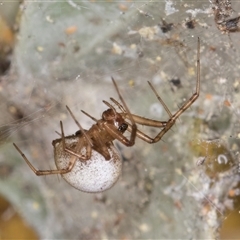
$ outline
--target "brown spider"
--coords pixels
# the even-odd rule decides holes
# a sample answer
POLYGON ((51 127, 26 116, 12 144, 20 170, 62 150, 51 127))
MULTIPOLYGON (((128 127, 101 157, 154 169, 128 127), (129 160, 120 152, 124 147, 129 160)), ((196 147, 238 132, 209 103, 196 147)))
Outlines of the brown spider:
POLYGON ((148 83, 154 93, 169 115, 169 121, 159 121, 146 118, 137 115, 131 114, 126 104, 121 95, 114 79, 112 81, 120 99, 122 104, 112 98, 109 99, 119 108, 120 112, 117 112, 116 108, 107 101, 102 101, 109 107, 102 115, 102 119, 98 120, 83 111, 82 112, 96 122, 89 130, 84 130, 70 109, 66 106, 68 111, 76 123, 80 130, 73 135, 65 137, 63 127, 62 121, 60 121, 61 134, 57 133, 62 137, 52 142, 54 149, 54 156, 57 170, 37 170, 30 162, 24 154, 14 142, 14 146, 35 174, 38 175, 62 174, 62 177, 71 185, 79 190, 87 192, 100 192, 108 189, 113 186, 120 176, 122 167, 122 162, 119 154, 113 144, 113 140, 117 140, 129 147, 135 145, 135 138, 138 137, 148 143, 157 143, 169 129, 173 126, 180 115, 192 105, 199 96, 200 88, 200 41, 198 37, 197 64, 197 70, 196 91, 189 99, 176 113, 172 114, 152 85, 148 80, 148 83), (138 129, 136 124, 154 127, 161 128, 160 132, 153 138, 147 135, 138 129), (123 134, 127 129, 130 133, 130 138, 128 139, 123 134))

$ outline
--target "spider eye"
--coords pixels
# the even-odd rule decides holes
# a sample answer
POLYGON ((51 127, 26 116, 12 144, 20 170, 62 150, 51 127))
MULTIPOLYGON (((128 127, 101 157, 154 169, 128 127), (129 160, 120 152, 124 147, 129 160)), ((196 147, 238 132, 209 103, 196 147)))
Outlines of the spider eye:
POLYGON ((128 127, 129 126, 125 123, 124 123, 120 125, 118 129, 118 131, 123 132, 121 133, 125 132, 125 131, 128 127))
POLYGON ((78 136, 82 134, 81 131, 82 130, 77 130, 79 131, 75 132, 75 136, 78 136))

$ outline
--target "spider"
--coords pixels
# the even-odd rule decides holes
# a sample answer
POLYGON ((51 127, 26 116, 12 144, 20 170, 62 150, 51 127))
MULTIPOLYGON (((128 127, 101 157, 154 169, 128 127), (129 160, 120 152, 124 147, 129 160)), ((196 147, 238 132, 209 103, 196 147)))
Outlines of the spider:
POLYGON ((167 121, 158 121, 136 115, 131 113, 124 100, 114 79, 111 79, 116 90, 121 103, 113 98, 109 99, 119 108, 120 112, 117 111, 113 104, 103 100, 103 103, 107 105, 108 109, 102 113, 102 117, 99 121, 81 109, 81 111, 95 122, 89 130, 84 130, 68 106, 66 106, 69 113, 75 122, 79 129, 74 135, 65 136, 62 121, 60 121, 60 125, 61 133, 56 132, 62 137, 53 141, 55 163, 58 169, 54 170, 38 170, 33 166, 25 155, 14 142, 13 145, 23 158, 34 173, 38 176, 56 174, 61 174, 64 179, 72 186, 81 191, 94 193, 104 191, 108 189, 114 185, 120 176, 122 168, 122 161, 120 155, 114 146, 112 141, 117 140, 129 147, 133 146, 137 137, 150 144, 158 142, 171 128, 182 113, 186 111, 198 98, 200 91, 200 41, 198 37, 197 64, 197 70, 196 89, 194 94, 190 97, 188 101, 173 114, 170 111, 156 91, 151 83, 148 81, 150 87, 170 117, 167 121), (159 128, 162 130, 153 138, 144 133, 137 128, 137 124, 159 128), (124 136, 126 130, 130 132, 130 138, 124 136))

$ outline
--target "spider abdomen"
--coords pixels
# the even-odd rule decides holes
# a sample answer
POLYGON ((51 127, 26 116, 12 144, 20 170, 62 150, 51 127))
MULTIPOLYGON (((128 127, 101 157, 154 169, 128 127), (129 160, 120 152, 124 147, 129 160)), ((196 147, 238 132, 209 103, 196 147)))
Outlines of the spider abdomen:
MULTIPOLYGON (((90 160, 83 160, 77 159, 76 163, 70 172, 62 175, 62 176, 70 185, 79 190, 85 192, 93 193, 100 192, 104 191, 112 187, 117 181, 122 171, 122 161, 120 156, 117 150, 114 146, 110 146, 108 150, 111 157, 110 160, 106 160, 103 155, 92 148, 90 160)), ((58 141, 54 146, 54 153, 55 163, 58 169, 65 169, 68 167, 69 161, 72 155, 63 150, 62 141, 58 141)), ((73 149, 76 145, 79 139, 78 137, 74 136, 70 138, 65 138, 65 143, 67 148, 73 149)), ((82 147, 81 154, 86 154, 86 147, 82 147)))

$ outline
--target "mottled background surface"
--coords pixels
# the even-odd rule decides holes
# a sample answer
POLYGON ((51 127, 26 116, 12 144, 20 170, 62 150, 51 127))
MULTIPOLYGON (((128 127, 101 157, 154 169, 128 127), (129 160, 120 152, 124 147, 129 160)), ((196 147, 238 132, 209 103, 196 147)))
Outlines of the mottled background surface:
MULTIPOLYGON (((75 1, 35 2, 25 1, 20 5, 12 2, 2 1, 0 7, 1 24, 0 29, 1 34, 0 119, 0 193, 11 202, 14 210, 20 213, 41 239, 136 239, 213 238, 219 236, 219 230, 221 226, 229 225, 222 238, 234 238, 235 231, 240 231, 233 225, 239 223, 233 216, 239 216, 239 143, 240 132, 239 115, 240 98, 239 93, 240 41, 238 15, 240 4, 236 2, 220 1, 221 5, 217 5, 208 1, 166 1, 75 1), (115 78, 122 94, 132 113, 154 119, 167 120, 168 116, 148 86, 147 81, 151 81, 173 114, 194 92, 196 80, 196 67, 197 37, 201 38, 201 91, 199 99, 182 116, 160 142, 150 145, 138 139, 132 148, 127 148, 118 142, 114 143, 123 157, 123 170, 121 178, 113 188, 105 192, 97 194, 88 194, 80 192, 70 186, 59 176, 36 177, 13 147, 13 141, 21 148, 36 168, 43 169, 55 169, 53 151, 51 141, 59 137, 54 131, 60 131, 59 120, 63 121, 66 136, 75 133, 78 129, 66 110, 65 105, 69 106, 86 130, 94 123, 79 111, 84 110, 96 118, 100 118, 106 107, 101 101, 118 97, 111 81, 111 75, 115 78), (234 31, 227 32, 230 18, 234 31)), ((138 126, 141 130, 154 137, 159 130, 138 126)))

